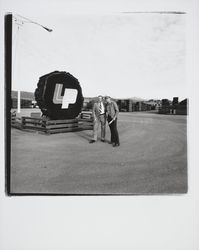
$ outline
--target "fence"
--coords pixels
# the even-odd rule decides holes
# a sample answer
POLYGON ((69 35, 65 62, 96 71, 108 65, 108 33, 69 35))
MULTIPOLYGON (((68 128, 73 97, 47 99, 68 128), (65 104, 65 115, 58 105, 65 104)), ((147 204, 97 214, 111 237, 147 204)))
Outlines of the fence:
POLYGON ((11 115, 11 126, 15 128, 21 129, 21 119, 16 116, 16 112, 12 112, 11 115))
POLYGON ((78 131, 83 130, 89 130, 93 128, 93 124, 92 120, 80 119, 60 120, 47 120, 43 118, 29 117, 22 117, 21 124, 22 129, 27 130, 34 130, 49 134, 61 133, 78 131))
POLYGON ((60 120, 49 120, 44 117, 40 117, 40 114, 35 113, 31 113, 31 116, 22 116, 21 118, 17 118, 16 113, 11 113, 11 125, 12 127, 24 130, 28 130, 37 131, 47 134, 63 133, 67 132, 71 132, 83 130, 92 130, 93 128, 93 121, 92 117, 90 113, 86 113, 86 114, 82 113, 79 118, 74 119, 60 120))

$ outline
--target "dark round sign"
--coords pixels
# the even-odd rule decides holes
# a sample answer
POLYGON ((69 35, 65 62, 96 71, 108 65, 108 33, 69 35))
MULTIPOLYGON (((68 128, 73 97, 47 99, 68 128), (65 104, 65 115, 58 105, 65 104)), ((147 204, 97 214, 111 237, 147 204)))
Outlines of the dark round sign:
POLYGON ((40 78, 35 91, 35 99, 37 103, 43 114, 51 119, 73 119, 77 117, 81 111, 83 104, 83 99, 82 90, 80 85, 77 79, 68 72, 63 72, 55 71, 45 75, 40 78))

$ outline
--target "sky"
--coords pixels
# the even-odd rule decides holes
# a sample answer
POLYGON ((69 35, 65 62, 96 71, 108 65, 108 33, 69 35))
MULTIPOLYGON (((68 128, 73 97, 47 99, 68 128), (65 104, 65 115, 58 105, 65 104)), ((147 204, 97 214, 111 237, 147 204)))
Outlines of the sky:
POLYGON ((186 98, 185 51, 185 22, 186 14, 154 13, 138 13, 118 12, 114 13, 83 14, 79 13, 40 16, 37 14, 35 20, 33 15, 31 19, 54 30, 52 32, 48 32, 38 25, 26 21, 23 25, 17 25, 23 19, 16 15, 18 21, 13 21, 13 90, 29 91, 34 92, 36 88, 39 77, 48 73, 56 70, 69 72, 78 79, 82 88, 83 94, 86 97, 96 96, 100 94, 105 95, 109 95, 115 98, 126 98, 137 97, 150 99, 153 98, 159 99, 166 98, 170 99, 177 95, 181 99, 186 98))

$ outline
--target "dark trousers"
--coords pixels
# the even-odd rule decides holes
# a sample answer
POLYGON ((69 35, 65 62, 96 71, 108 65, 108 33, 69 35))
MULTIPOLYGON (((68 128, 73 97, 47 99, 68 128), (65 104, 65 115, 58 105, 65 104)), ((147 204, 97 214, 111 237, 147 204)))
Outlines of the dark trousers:
MULTIPOLYGON (((109 125, 111 133, 111 143, 114 143, 119 144, 119 136, 117 128, 117 118, 109 125)), ((112 119, 109 115, 107 119, 108 121, 109 123, 112 119)))

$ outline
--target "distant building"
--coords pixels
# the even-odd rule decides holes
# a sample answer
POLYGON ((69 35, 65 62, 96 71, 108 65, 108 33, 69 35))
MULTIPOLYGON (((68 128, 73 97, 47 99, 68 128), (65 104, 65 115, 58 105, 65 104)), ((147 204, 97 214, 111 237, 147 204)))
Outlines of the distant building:
MULTIPOLYGON (((160 100, 156 99, 143 100, 143 99, 134 97, 136 98, 122 99, 113 99, 117 102, 118 106, 120 112, 132 112, 153 111, 157 111, 162 114, 174 114, 179 115, 177 114, 187 115, 187 106, 188 100, 186 99, 180 102, 178 97, 174 97, 172 102, 171 100, 165 99, 160 100)), ((36 102, 35 100, 34 93, 30 92, 21 91, 20 93, 21 101, 21 108, 31 108, 38 107, 36 102)), ((85 97, 84 100, 82 110, 85 111, 91 111, 94 103, 95 102, 97 101, 97 97, 85 97)), ((11 107, 13 108, 17 108, 17 91, 12 91, 11 94, 11 101, 12 99, 11 107)))
POLYGON ((118 99, 117 102, 119 109, 122 112, 130 112, 145 111, 158 110, 159 104, 159 100, 155 101, 157 100, 141 101, 141 100, 139 101, 135 99, 118 99))
POLYGON ((85 111, 91 111, 94 103, 95 101, 96 103, 97 97, 85 97, 83 103, 83 105, 82 110, 85 111))
MULTIPOLYGON (((35 100, 34 96, 35 95, 31 92, 20 91, 21 108, 31 108, 32 106, 32 102, 35 100)), ((11 108, 17 108, 18 92, 16 91, 12 91, 11 94, 11 108)))
MULTIPOLYGON (((118 106, 120 112, 132 112, 145 111, 158 110, 161 102, 160 100, 154 100, 152 99, 147 101, 139 99, 133 99, 128 98, 130 99, 114 99, 116 102, 118 106)), ((94 98, 89 97, 91 98, 84 98, 83 109, 83 111, 87 111, 92 110, 93 104, 93 103, 97 101, 97 97, 92 97, 94 98)))

